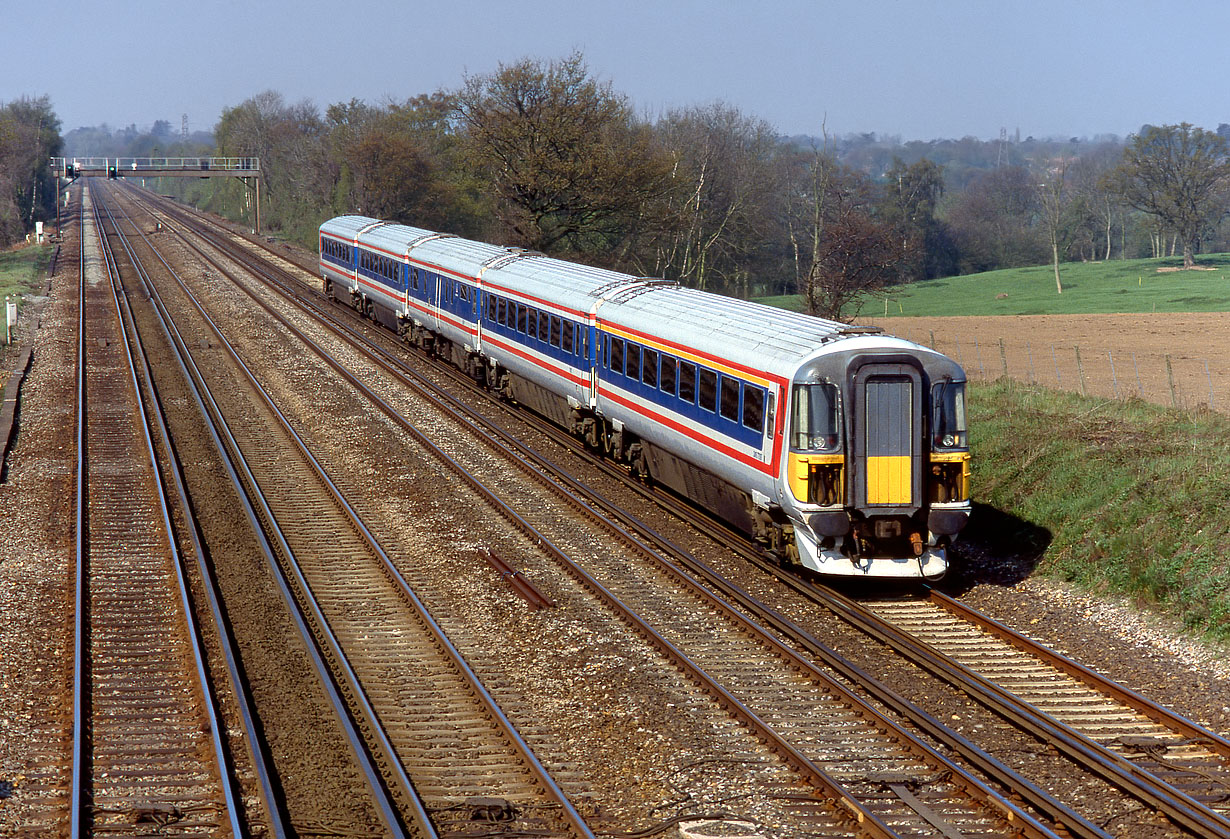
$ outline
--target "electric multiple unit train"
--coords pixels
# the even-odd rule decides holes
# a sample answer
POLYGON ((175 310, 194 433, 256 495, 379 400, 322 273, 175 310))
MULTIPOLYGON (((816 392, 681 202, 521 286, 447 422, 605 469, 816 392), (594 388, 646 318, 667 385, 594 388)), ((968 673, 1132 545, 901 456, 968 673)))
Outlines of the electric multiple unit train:
POLYGON ((319 262, 326 293, 466 371, 474 380, 552 420, 646 478, 665 485, 740 528, 782 557, 825 575, 939 578, 948 568, 948 547, 968 519, 970 462, 965 417, 965 376, 958 363, 931 349, 883 333, 647 279, 361 216, 339 216, 320 225, 319 262))

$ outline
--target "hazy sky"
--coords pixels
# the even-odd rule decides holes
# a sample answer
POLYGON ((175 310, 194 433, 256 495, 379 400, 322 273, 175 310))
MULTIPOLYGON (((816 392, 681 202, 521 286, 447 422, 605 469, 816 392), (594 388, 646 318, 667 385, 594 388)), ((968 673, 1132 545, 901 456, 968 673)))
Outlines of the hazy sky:
POLYGON ((1220 0, 767 0, 756 2, 681 0, 571 0, 435 0, 424 2, 305 0, 200 0, 188 3, 65 0, 52 4, 5 0, 0 31, 0 102, 48 93, 66 131, 85 125, 148 126, 163 118, 177 131, 186 112, 191 130, 213 127, 222 111, 265 89, 279 90, 290 103, 308 99, 320 107, 356 98, 378 103, 460 85, 466 75, 484 74, 524 57, 553 59, 581 50, 592 73, 629 97, 639 111, 652 116, 672 108, 721 100, 772 124, 781 134, 819 133, 825 120, 830 133, 875 132, 910 139, 998 136, 1000 129, 1042 137, 1133 133, 1143 124, 1190 122, 1210 130, 1230 118, 1230 3, 1220 0))

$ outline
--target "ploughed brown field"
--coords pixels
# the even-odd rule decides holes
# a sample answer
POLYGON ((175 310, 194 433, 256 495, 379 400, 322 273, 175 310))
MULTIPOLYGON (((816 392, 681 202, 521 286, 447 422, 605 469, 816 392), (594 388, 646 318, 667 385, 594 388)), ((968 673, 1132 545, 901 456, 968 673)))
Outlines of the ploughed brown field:
POLYGON ((1210 406, 1217 411, 1230 413, 1230 313, 1195 313, 1187 314, 1117 314, 968 317, 864 318, 859 322, 883 327, 887 332, 936 348, 962 363, 970 379, 995 379, 1003 375, 1048 386, 1097 396, 1127 398, 1134 395, 1155 403, 1195 409, 1210 406))

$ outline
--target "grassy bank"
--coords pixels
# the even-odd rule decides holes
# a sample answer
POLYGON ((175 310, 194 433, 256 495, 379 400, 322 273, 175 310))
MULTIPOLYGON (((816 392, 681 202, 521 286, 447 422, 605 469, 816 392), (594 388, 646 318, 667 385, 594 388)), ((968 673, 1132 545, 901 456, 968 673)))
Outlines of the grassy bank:
POLYGON ((1140 402, 1108 402, 1007 382, 972 388, 970 403, 971 444, 975 459, 973 494, 978 506, 969 528, 972 550, 996 556, 1026 553, 1038 563, 1034 573, 1076 583, 1093 591, 1126 595, 1179 618, 1187 627, 1223 639, 1230 638, 1230 441, 1230 418, 1215 414, 1192 416, 1140 402))
MULTIPOLYGON (((904 316, 1074 314, 1230 311, 1230 254, 1199 255, 1197 270, 1183 271, 1181 257, 1063 264, 1060 271, 1065 291, 1057 294, 1052 266, 1016 268, 924 281, 887 289, 864 298, 859 315, 867 317, 904 316)), ((801 295, 761 298, 757 301, 798 311, 803 307, 801 295)))
POLYGON ((30 246, 7 252, 0 252, 0 299, 5 295, 16 295, 32 293, 39 289, 45 276, 47 266, 54 251, 54 246, 30 246))

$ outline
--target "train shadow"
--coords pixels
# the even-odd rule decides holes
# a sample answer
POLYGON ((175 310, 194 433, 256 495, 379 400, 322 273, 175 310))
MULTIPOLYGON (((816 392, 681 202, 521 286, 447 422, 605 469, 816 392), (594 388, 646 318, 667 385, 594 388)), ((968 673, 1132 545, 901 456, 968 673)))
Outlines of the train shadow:
POLYGON ((1030 576, 1054 538, 1049 530, 994 507, 976 502, 972 505, 970 520, 952 549, 950 572, 934 587, 956 597, 979 584, 1009 586, 1022 581, 1030 576))

